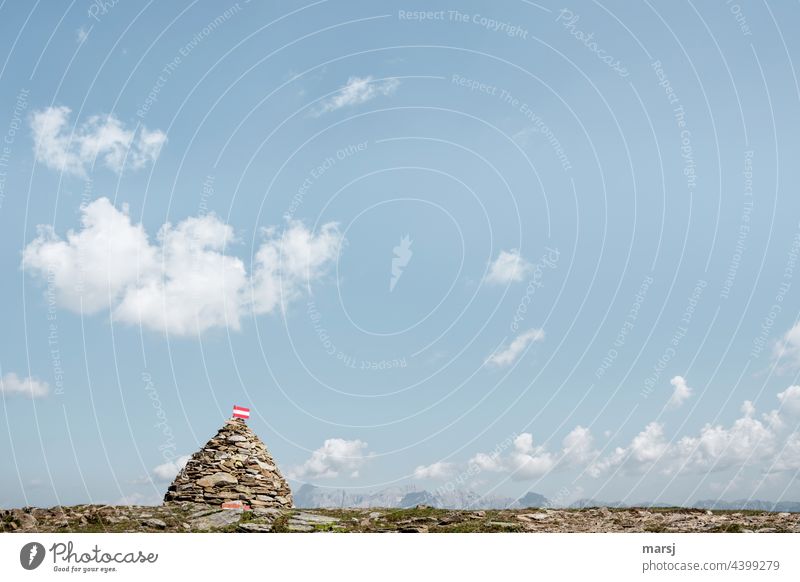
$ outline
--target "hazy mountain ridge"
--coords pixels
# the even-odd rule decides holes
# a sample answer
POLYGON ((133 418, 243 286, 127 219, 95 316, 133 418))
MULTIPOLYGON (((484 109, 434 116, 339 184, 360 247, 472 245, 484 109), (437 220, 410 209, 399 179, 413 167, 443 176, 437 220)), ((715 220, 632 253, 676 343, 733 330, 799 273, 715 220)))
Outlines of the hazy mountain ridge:
MULTIPOLYGON (((305 484, 293 495, 296 507, 315 509, 356 508, 378 508, 382 507, 409 508, 419 505, 426 505, 441 509, 516 509, 558 507, 540 493, 530 492, 518 498, 493 495, 483 496, 471 490, 457 490, 445 492, 433 492, 410 485, 383 489, 372 492, 352 492, 342 489, 331 489, 305 484)), ((752 510, 800 513, 800 502, 793 501, 739 500, 700 500, 684 507, 700 509, 733 510, 752 510)), ((618 501, 603 501, 590 498, 583 498, 563 506, 570 509, 599 508, 643 508, 674 507, 671 503, 644 501, 633 503, 625 503, 618 501)))
POLYGON ((411 486, 386 488, 378 491, 361 493, 348 491, 343 489, 329 489, 305 484, 293 495, 296 507, 313 508, 368 508, 387 507, 408 508, 423 504, 442 509, 498 509, 548 506, 546 497, 533 493, 529 493, 519 499, 500 496, 483 496, 471 490, 456 490, 448 492, 431 492, 411 486))
POLYGON ((766 511, 779 512, 789 512, 796 513, 800 512, 800 502, 794 501, 780 501, 776 502, 770 501, 741 499, 732 501, 718 500, 701 500, 696 502, 694 507, 705 509, 718 509, 729 510, 733 509, 766 511))

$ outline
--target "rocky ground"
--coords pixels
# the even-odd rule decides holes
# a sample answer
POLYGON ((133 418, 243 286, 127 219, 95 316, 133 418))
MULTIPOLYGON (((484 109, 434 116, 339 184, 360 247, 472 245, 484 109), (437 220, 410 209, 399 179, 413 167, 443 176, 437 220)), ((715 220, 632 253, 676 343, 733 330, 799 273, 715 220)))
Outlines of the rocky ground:
POLYGON ((7 532, 347 532, 406 532, 410 533, 443 532, 791 532, 800 533, 800 514, 747 511, 710 511, 674 508, 656 509, 618 509, 596 508, 568 510, 564 509, 491 510, 481 511, 436 509, 424 506, 407 509, 353 509, 323 510, 255 508, 251 510, 226 509, 190 503, 160 506, 114 506, 84 505, 46 509, 36 508, 0 510, 0 531, 7 532))

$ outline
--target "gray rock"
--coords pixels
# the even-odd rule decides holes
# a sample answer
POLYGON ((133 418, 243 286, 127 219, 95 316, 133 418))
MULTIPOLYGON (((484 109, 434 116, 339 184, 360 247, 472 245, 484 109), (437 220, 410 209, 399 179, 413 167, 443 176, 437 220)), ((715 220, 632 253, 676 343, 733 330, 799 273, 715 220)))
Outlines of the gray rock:
POLYGON ((263 523, 243 523, 245 524, 240 524, 237 531, 248 533, 264 533, 272 531, 272 525, 263 523))
POLYGON ((217 472, 211 475, 203 477, 197 480, 197 484, 203 487, 214 487, 224 483, 235 484, 239 483, 237 479, 228 473, 221 472, 217 472))
POLYGON ((340 522, 339 518, 323 515, 313 514, 304 512, 300 512, 293 515, 290 521, 310 523, 330 524, 340 522))
POLYGON ((21 529, 30 529, 36 527, 38 522, 36 518, 31 514, 24 511, 18 510, 12 510, 12 517, 14 521, 21 529))
POLYGON ((229 509, 221 510, 190 520, 193 530, 211 530, 224 528, 239 522, 243 510, 229 509))
POLYGON ((277 518, 282 512, 281 510, 276 508, 270 507, 255 507, 251 510, 253 514, 258 517, 266 517, 277 518))
POLYGON ((408 526, 405 526, 398 529, 399 533, 428 533, 429 530, 427 526, 417 526, 412 525, 408 526))
POLYGON ((151 519, 146 519, 142 522, 145 526, 156 529, 165 529, 167 525, 163 520, 155 518, 149 518, 151 519))

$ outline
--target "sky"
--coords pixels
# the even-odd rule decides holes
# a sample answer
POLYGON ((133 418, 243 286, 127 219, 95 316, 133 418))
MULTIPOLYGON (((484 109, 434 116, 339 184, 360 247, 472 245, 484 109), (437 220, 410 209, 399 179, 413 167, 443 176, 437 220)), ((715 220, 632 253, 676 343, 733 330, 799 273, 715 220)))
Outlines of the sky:
POLYGON ((797 4, 716 2, 401 2, 104 2, 0 3, 0 404, 0 506, 158 502, 182 463, 217 431, 236 404, 251 408, 250 426, 263 439, 295 489, 305 483, 364 492, 399 486, 515 497, 533 490, 562 505, 581 498, 685 504, 700 499, 800 500, 800 293, 800 213, 798 151, 797 4))

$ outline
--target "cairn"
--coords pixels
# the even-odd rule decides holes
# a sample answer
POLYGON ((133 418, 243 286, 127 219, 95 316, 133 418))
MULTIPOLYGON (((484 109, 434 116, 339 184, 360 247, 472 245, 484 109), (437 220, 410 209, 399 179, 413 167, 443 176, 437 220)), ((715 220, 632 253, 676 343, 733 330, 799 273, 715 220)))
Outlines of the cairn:
POLYGON ((241 418, 233 418, 228 420, 213 438, 208 441, 202 449, 194 453, 169 487, 164 499, 165 503, 192 502, 216 506, 234 506, 238 504, 259 507, 289 508, 293 505, 291 490, 278 469, 275 462, 264 444, 241 418))

